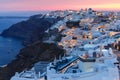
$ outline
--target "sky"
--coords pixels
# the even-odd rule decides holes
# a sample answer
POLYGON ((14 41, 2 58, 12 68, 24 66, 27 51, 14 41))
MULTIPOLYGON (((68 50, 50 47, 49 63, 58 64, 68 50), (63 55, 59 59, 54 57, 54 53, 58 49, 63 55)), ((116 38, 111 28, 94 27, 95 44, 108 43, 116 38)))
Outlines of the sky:
POLYGON ((120 10, 120 0, 0 0, 0 12, 11 11, 36 11, 51 10, 60 10, 71 9, 80 10, 81 8, 85 9, 83 8, 89 8, 89 7, 94 9, 101 10, 120 10))

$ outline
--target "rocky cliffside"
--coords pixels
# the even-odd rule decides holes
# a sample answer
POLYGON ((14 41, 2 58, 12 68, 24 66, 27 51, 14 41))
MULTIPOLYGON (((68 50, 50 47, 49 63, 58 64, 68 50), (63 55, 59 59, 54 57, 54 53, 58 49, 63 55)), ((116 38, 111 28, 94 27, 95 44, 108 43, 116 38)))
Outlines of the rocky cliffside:
POLYGON ((25 69, 29 69, 33 67, 36 62, 43 61, 53 61, 54 58, 59 56, 59 55, 63 56, 64 50, 54 43, 44 43, 44 40, 46 40, 54 34, 55 38, 55 42, 59 41, 61 39, 62 35, 61 36, 59 32, 58 34, 58 30, 52 30, 51 32, 47 33, 45 33, 45 31, 58 21, 62 19, 63 18, 58 17, 54 18, 50 17, 44 17, 46 16, 41 14, 39 15, 35 15, 30 17, 27 21, 23 21, 13 25, 9 28, 5 30, 1 33, 1 36, 8 37, 18 38, 23 40, 23 41, 26 46, 25 48, 21 49, 19 54, 17 55, 15 60, 14 60, 5 67, 1 68, 0 69, 0 80, 9 80, 15 73, 16 72, 21 72, 25 69))
POLYGON ((24 40, 24 43, 27 44, 34 42, 38 40, 41 40, 44 34, 44 31, 51 27, 53 24, 60 20, 60 18, 44 17, 44 15, 40 14, 39 15, 35 15, 30 17, 27 21, 23 21, 13 25, 9 28, 5 30, 1 33, 1 36, 8 37, 18 38, 24 40))
POLYGON ((17 56, 15 60, 14 60, 5 67, 4 68, 0 68, 0 80, 9 80, 15 73, 16 72, 20 72, 24 70, 25 69, 31 69, 29 68, 33 67, 34 64, 39 61, 53 61, 55 57, 59 57, 57 56, 62 55, 63 57, 64 50, 60 48, 55 44, 50 43, 52 44, 40 42, 35 42, 37 43, 32 44, 21 50, 19 54, 17 56))

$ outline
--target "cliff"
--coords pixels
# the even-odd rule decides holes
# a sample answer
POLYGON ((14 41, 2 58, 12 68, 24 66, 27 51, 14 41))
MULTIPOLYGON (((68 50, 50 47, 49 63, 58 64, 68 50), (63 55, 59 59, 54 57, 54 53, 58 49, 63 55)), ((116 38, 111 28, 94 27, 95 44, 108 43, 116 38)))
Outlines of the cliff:
POLYGON ((39 14, 40 15, 35 15, 30 17, 28 20, 20 22, 11 26, 11 27, 5 30, 1 33, 1 36, 22 39, 24 43, 25 46, 26 44, 25 48, 21 49, 19 54, 17 55, 15 60, 14 60, 5 67, 1 68, 0 69, 0 80, 9 80, 15 73, 16 72, 21 72, 26 69, 31 69, 34 65, 36 63, 40 61, 45 61, 50 62, 48 61, 53 61, 55 57, 58 57, 59 55, 63 56, 64 50, 54 43, 44 43, 44 38, 45 40, 47 39, 54 34, 55 38, 55 41, 59 41, 61 39, 62 35, 61 36, 59 32, 58 34, 58 30, 53 30, 49 33, 45 33, 45 31, 51 27, 54 24, 58 21, 62 19, 63 18, 57 17, 56 18, 50 17, 45 17, 45 15, 39 14))
POLYGON ((1 36, 8 37, 18 38, 23 40, 25 45, 31 43, 36 42, 34 41, 40 40, 42 39, 45 31, 46 30, 49 28, 55 23, 60 20, 60 18, 44 17, 44 15, 40 14, 39 15, 35 15, 30 17, 28 20, 20 22, 11 26, 11 27, 5 30, 1 33, 1 36))
POLYGON ((54 44, 50 43, 52 44, 40 42, 36 42, 36 43, 30 45, 25 48, 22 49, 18 55, 17 55, 15 60, 14 60, 5 67, 4 68, 0 68, 0 80, 9 80, 15 73, 16 72, 20 72, 24 70, 24 69, 28 69, 32 68, 35 63, 39 61, 53 61, 56 56, 59 57, 57 56, 62 55, 63 57, 64 50, 60 48, 57 48, 59 47, 55 44, 54 44))

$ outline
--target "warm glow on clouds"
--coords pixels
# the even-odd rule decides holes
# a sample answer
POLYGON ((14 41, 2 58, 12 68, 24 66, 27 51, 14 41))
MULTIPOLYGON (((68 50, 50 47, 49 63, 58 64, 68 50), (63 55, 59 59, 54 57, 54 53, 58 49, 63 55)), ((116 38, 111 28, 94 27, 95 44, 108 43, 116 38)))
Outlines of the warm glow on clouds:
POLYGON ((44 10, 51 10, 66 9, 75 9, 88 8, 90 7, 96 9, 103 9, 101 10, 106 9, 110 10, 113 9, 111 10, 115 9, 118 10, 116 9, 120 10, 120 0, 111 0, 113 1, 109 0, 0 0, 0 11, 29 11, 44 10))
POLYGON ((119 9, 118 10, 120 9, 120 4, 118 3, 114 4, 109 4, 97 5, 95 5, 91 6, 99 9, 101 8, 102 9, 117 9, 115 10, 119 9))

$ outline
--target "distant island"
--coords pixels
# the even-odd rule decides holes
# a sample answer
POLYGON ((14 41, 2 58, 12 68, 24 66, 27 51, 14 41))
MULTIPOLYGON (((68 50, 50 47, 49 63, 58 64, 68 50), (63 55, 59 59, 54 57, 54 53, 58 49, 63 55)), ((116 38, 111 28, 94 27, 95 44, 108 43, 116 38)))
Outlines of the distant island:
POLYGON ((5 19, 12 18, 10 19, 21 18, 30 18, 26 16, 0 16, 0 19, 5 19))

